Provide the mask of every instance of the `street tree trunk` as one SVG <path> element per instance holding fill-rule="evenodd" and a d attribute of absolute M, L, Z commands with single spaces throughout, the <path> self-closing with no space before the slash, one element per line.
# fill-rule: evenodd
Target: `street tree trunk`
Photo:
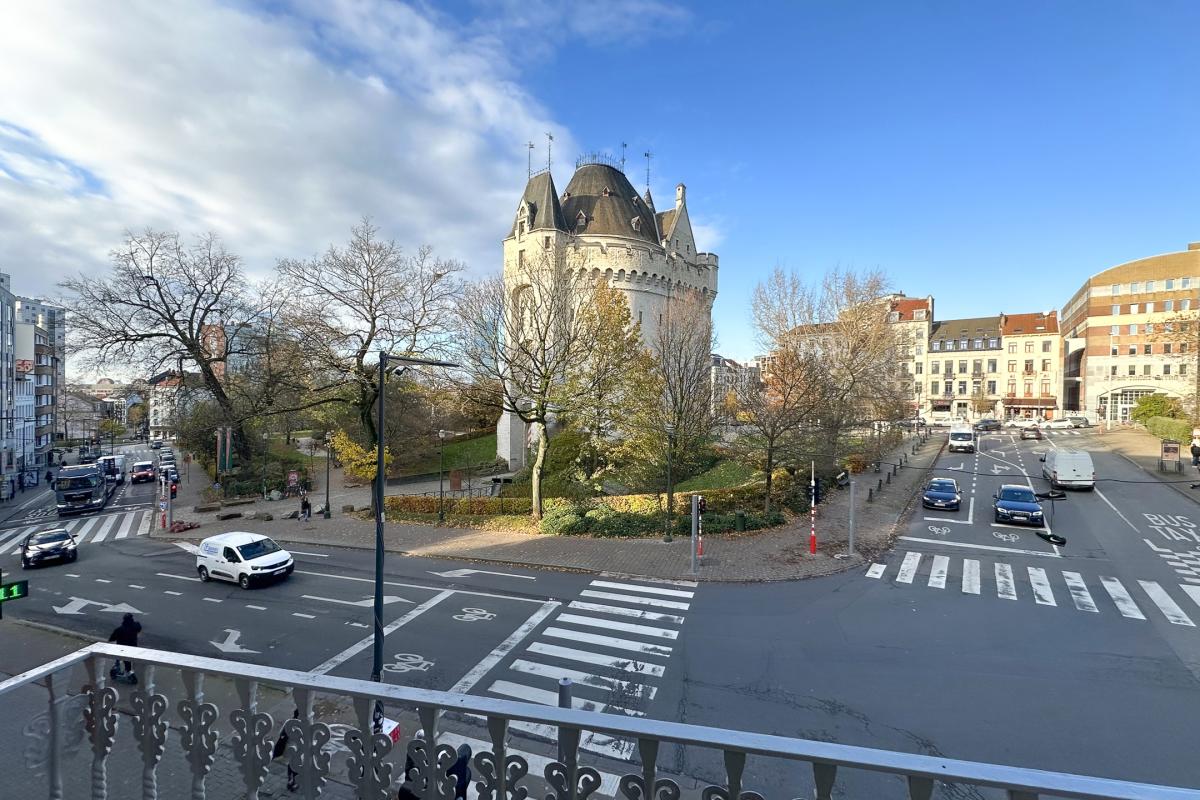
<path fill-rule="evenodd" d="M 541 424 L 540 428 L 535 459 L 531 472 L 531 513 L 534 521 L 540 521 L 543 516 L 542 482 L 548 445 L 548 438 L 545 425 Z"/>

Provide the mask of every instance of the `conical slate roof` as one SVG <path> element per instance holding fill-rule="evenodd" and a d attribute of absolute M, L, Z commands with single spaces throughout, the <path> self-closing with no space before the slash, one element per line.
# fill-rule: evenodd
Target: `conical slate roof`
<path fill-rule="evenodd" d="M 528 230 L 547 229 L 568 230 L 553 181 L 551 173 L 547 170 L 530 177 L 519 205 L 509 237 L 516 234 L 518 221 L 526 203 L 530 204 L 531 212 Z"/>
<path fill-rule="evenodd" d="M 584 164 L 578 168 L 567 187 L 562 206 L 562 213 L 569 230 L 587 234 L 621 236 L 642 240 L 656 245 L 660 243 L 653 208 L 640 196 L 620 170 L 607 164 Z M 586 216 L 586 224 L 579 226 L 580 213 Z M 641 222 L 634 224 L 636 218 Z"/>

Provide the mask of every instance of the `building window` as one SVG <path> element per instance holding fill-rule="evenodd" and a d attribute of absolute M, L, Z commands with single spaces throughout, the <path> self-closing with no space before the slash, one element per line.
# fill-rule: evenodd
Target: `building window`
<path fill-rule="evenodd" d="M 1164 312 L 1170 312 L 1174 311 L 1174 300 L 1164 300 Z"/>
<path fill-rule="evenodd" d="M 1118 369 L 1116 365 L 1112 365 L 1110 368 L 1110 375 L 1114 377 L 1117 375 L 1117 369 Z"/>
<path fill-rule="evenodd" d="M 919 309 L 914 312 L 914 320 L 921 321 L 926 319 L 926 309 Z"/>
<path fill-rule="evenodd" d="M 1043 340 L 1042 345 L 1042 352 L 1047 353 L 1051 352 L 1051 348 L 1052 342 L 1049 340 Z"/>
<path fill-rule="evenodd" d="M 1151 374 L 1151 364 L 1143 364 L 1143 375 L 1148 376 Z"/>
<path fill-rule="evenodd" d="M 1183 289 L 1189 289 L 1191 284 L 1191 278 L 1185 277 L 1180 279 L 1181 287 Z"/>
<path fill-rule="evenodd" d="M 1121 284 L 1112 284 L 1111 287 L 1111 294 L 1115 296 L 1121 294 Z"/>
<path fill-rule="evenodd" d="M 922 345 L 918 344 L 915 347 L 915 355 L 919 357 L 924 354 L 924 349 Z"/>
<path fill-rule="evenodd" d="M 518 251 L 518 268 L 523 269 L 525 265 L 525 251 L 522 249 Z"/>
<path fill-rule="evenodd" d="M 1024 373 L 1032 373 L 1034 370 L 1034 362 L 1031 358 L 1030 360 L 1024 360 Z"/>
<path fill-rule="evenodd" d="M 1112 345 L 1110 355 L 1114 357 L 1118 356 L 1118 348 L 1116 345 Z"/>
<path fill-rule="evenodd" d="M 972 382 L 972 395 L 978 395 L 982 393 L 982 386 L 981 381 L 976 380 Z"/>
<path fill-rule="evenodd" d="M 974 349 L 983 349 L 983 338 L 976 338 L 974 341 Z"/>
<path fill-rule="evenodd" d="M 1172 354 L 1173 350 L 1173 343 L 1163 343 L 1163 354 Z"/>
<path fill-rule="evenodd" d="M 1041 396 L 1050 396 L 1050 382 L 1047 380 L 1043 380 L 1041 383 Z"/>
<path fill-rule="evenodd" d="M 1017 351 L 1017 346 L 1015 342 L 1010 342 L 1008 346 L 1008 352 L 1011 354 L 1015 354 Z"/>
<path fill-rule="evenodd" d="M 934 381 L 929 385 L 931 386 L 930 393 L 935 396 L 939 393 L 939 381 Z"/>
<path fill-rule="evenodd" d="M 1127 367 L 1127 374 L 1130 376 L 1136 376 L 1136 366 L 1131 364 Z"/>
<path fill-rule="evenodd" d="M 945 341 L 945 350 L 949 351 L 953 351 L 955 348 L 955 340 L 951 339 Z"/>
<path fill-rule="evenodd" d="M 997 372 L 997 359 L 988 359 L 988 372 L 993 373 Z"/>
<path fill-rule="evenodd" d="M 1152 334 L 1154 331 L 1154 323 L 1144 323 L 1143 329 L 1146 334 Z"/>
<path fill-rule="evenodd" d="M 1119 325 L 1112 325 L 1110 328 L 1110 335 L 1116 336 L 1119 335 Z"/>
<path fill-rule="evenodd" d="M 1007 392 L 1009 396 L 1015 396 L 1016 392 L 1016 384 L 1014 380 L 1010 380 L 1007 385 Z"/>
<path fill-rule="evenodd" d="M 1026 341 L 1024 349 L 1026 353 L 1030 353 L 1034 352 L 1034 343 L 1031 341 Z"/>
<path fill-rule="evenodd" d="M 1165 289 L 1169 291 L 1174 289 L 1174 279 L 1165 279 Z"/>
<path fill-rule="evenodd" d="M 1187 373 L 1187 365 L 1182 363 L 1179 367 L 1179 375 L 1184 377 Z"/>
<path fill-rule="evenodd" d="M 1132 303 L 1129 307 L 1129 314 L 1135 314 L 1139 313 L 1139 303 Z"/>
<path fill-rule="evenodd" d="M 944 373 L 948 376 L 953 374 L 953 361 L 946 360 L 944 366 Z"/>
<path fill-rule="evenodd" d="M 935 361 L 931 363 L 931 374 L 940 374 L 940 362 Z"/>
<path fill-rule="evenodd" d="M 938 352 L 941 348 L 941 344 L 940 340 L 936 340 L 931 343 L 931 351 Z"/>
<path fill-rule="evenodd" d="M 1128 356 L 1137 356 L 1137 348 L 1136 344 L 1129 344 L 1128 347 Z"/>
<path fill-rule="evenodd" d="M 1138 331 L 1138 327 L 1137 324 L 1130 324 L 1128 327 L 1128 331 L 1129 335 L 1137 335 Z"/>
<path fill-rule="evenodd" d="M 1153 280 L 1148 280 L 1145 284 L 1145 290 L 1147 293 L 1155 291 L 1155 286 L 1156 282 Z"/>
<path fill-rule="evenodd" d="M 987 393 L 990 395 L 996 395 L 997 391 L 996 385 L 997 387 L 996 381 L 990 379 L 987 383 Z"/>
<path fill-rule="evenodd" d="M 988 343 L 988 347 L 991 349 L 995 349 L 999 347 L 999 343 L 997 338 L 989 338 Z"/>
<path fill-rule="evenodd" d="M 967 392 L 967 385 L 966 381 L 958 381 L 958 395 L 965 395 Z"/>
<path fill-rule="evenodd" d="M 1024 396 L 1028 397 L 1032 396 L 1032 382 L 1024 382 L 1023 387 L 1024 385 Z"/>
<path fill-rule="evenodd" d="M 1016 360 L 1008 360 L 1008 373 L 1015 373 L 1016 369 Z"/>
<path fill-rule="evenodd" d="M 966 373 L 967 369 L 967 361 L 963 360 L 958 361 L 958 373 Z"/>
<path fill-rule="evenodd" d="M 1143 354 L 1148 355 L 1152 355 L 1152 344 L 1147 343 L 1143 345 Z"/>
<path fill-rule="evenodd" d="M 915 374 L 919 375 L 923 373 L 923 363 L 917 362 L 915 366 Z"/>
<path fill-rule="evenodd" d="M 1145 307 L 1144 309 L 1145 313 L 1154 313 L 1154 305 L 1155 305 L 1153 301 L 1149 301 L 1145 303 Z"/>
<path fill-rule="evenodd" d="M 1163 364 L 1163 375 L 1167 376 L 1171 375 L 1171 364 Z"/>
<path fill-rule="evenodd" d="M 1041 369 L 1044 373 L 1050 371 L 1050 359 L 1042 359 L 1041 365 Z"/>
<path fill-rule="evenodd" d="M 1130 282 L 1130 293 L 1137 294 L 1135 293 L 1140 293 L 1141 290 L 1139 282 Z"/>
<path fill-rule="evenodd" d="M 1111 307 L 1111 315 L 1115 316 L 1120 314 L 1120 309 L 1122 307 L 1118 304 L 1113 304 Z"/>

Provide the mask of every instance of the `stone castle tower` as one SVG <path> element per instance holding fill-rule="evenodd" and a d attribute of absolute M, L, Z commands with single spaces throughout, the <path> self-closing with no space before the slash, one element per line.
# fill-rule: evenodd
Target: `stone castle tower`
<path fill-rule="evenodd" d="M 604 156 L 581 158 L 568 185 L 560 196 L 548 168 L 529 177 L 511 229 L 503 244 L 505 282 L 534 263 L 565 263 L 598 279 L 603 278 L 626 296 L 633 319 L 640 323 L 644 343 L 653 343 L 672 297 L 694 292 L 706 300 L 710 308 L 717 292 L 718 256 L 697 251 L 686 203 L 686 186 L 677 184 L 674 207 L 658 213 L 648 188 L 639 195 L 621 169 Z M 514 470 L 524 466 L 528 442 L 527 426 L 513 414 L 504 413 L 498 425 L 497 451 Z"/>

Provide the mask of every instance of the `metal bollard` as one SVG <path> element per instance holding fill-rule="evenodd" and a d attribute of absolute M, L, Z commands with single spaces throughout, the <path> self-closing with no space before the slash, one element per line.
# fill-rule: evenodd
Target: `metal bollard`
<path fill-rule="evenodd" d="M 868 487 L 868 494 L 867 501 L 869 502 L 873 501 L 874 487 Z"/>
<path fill-rule="evenodd" d="M 877 491 L 881 491 L 883 486 L 883 480 L 878 478 Z"/>
<path fill-rule="evenodd" d="M 561 678 L 558 683 L 558 707 L 566 709 L 572 708 L 572 681 L 568 678 Z M 560 743 L 558 753 L 558 759 L 561 763 L 563 759 L 563 754 Z"/>
<path fill-rule="evenodd" d="M 888 473 L 886 476 L 886 483 L 890 484 L 891 483 L 892 473 Z"/>

